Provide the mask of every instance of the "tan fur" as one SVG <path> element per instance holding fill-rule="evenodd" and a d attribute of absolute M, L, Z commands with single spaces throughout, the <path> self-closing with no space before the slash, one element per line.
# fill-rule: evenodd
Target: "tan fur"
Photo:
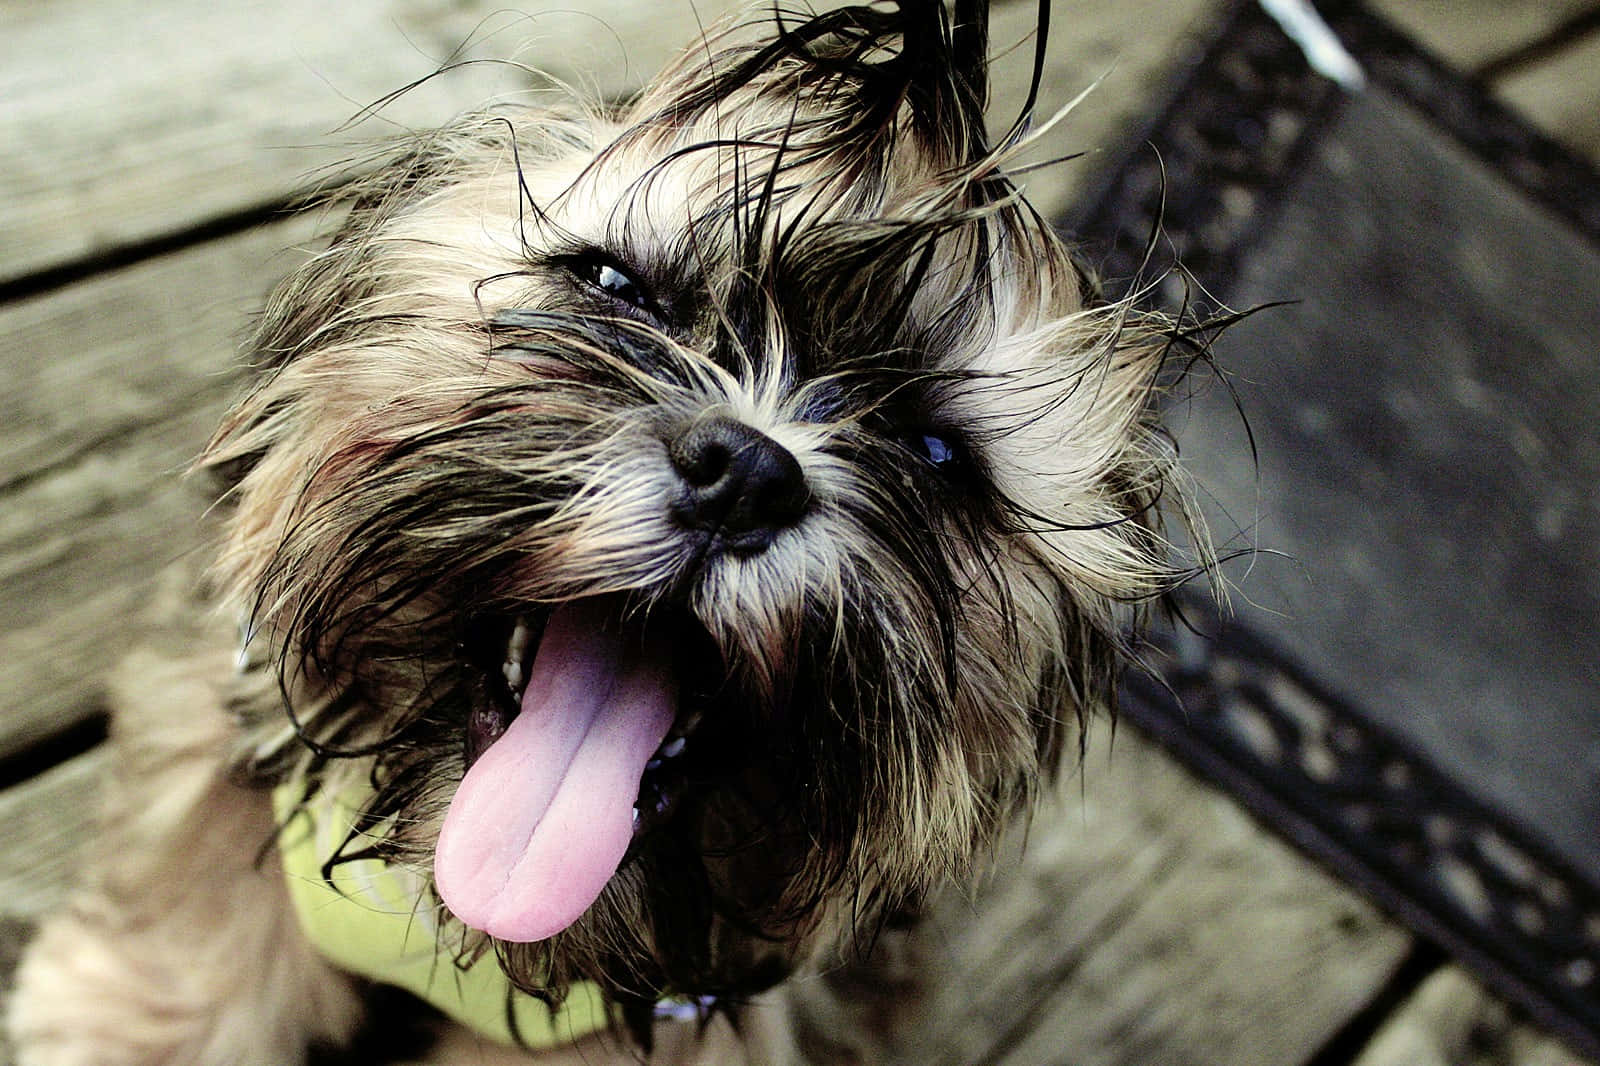
<path fill-rule="evenodd" d="M 766 989 L 765 963 L 813 970 L 859 956 L 857 940 L 972 871 L 1057 769 L 1068 728 L 1106 698 L 1135 604 L 1161 594 L 1177 576 L 1152 508 L 1178 476 L 1151 411 L 1169 328 L 1122 305 L 1086 307 L 1066 248 L 998 174 L 1017 144 L 988 149 L 972 129 L 982 96 L 936 61 L 864 137 L 838 140 L 851 92 L 870 96 L 873 77 L 803 91 L 810 55 L 781 58 L 709 105 L 673 111 L 754 51 L 721 37 L 686 58 L 621 115 L 577 105 L 482 114 L 424 136 L 352 194 L 350 215 L 326 248 L 273 294 L 253 347 L 268 371 L 219 428 L 202 464 L 246 469 L 230 495 L 217 570 L 229 612 L 251 626 L 242 672 L 225 635 L 183 660 L 138 659 L 116 700 L 115 779 L 85 890 L 42 930 L 23 967 L 10 1021 L 25 1066 L 292 1066 L 312 1042 L 344 1043 L 361 1020 L 355 983 L 316 956 L 292 920 L 266 795 L 235 780 L 375 781 L 368 809 L 386 859 L 428 877 L 441 821 L 471 756 L 446 730 L 476 713 L 464 628 L 592 597 L 627 603 L 651 624 L 693 629 L 715 648 L 729 693 L 701 697 L 734 738 L 749 719 L 778 736 L 773 750 L 710 780 L 681 835 L 635 830 L 635 852 L 581 917 L 544 943 L 497 943 L 453 925 L 454 943 L 494 951 L 513 983 L 560 997 L 572 981 L 605 981 L 615 1002 L 675 994 L 672 963 L 736 1002 L 739 1025 L 656 1022 L 654 1063 L 870 1061 L 870 1036 L 817 1032 L 866 1013 L 873 997 L 806 980 L 742 1003 L 743 988 Z M 673 450 L 704 424 L 736 424 L 794 462 L 806 499 L 756 550 L 716 547 L 669 505 L 688 479 Z M 695 314 L 634 313 L 601 299 L 563 259 L 576 246 L 622 261 L 678 258 L 693 281 L 666 284 Z M 525 1057 L 451 1030 L 425 1062 L 507 1064 Z M 543 1056 L 546 1065 L 637 1061 L 621 1030 Z M 898 933 L 888 933 L 861 986 L 896 989 Z M 916 448 L 941 432 L 965 451 L 955 474 Z M 721 908 L 672 910 L 692 881 Z M 835 262 L 874 303 L 828 287 Z M 904 291 L 903 320 L 878 333 L 876 319 Z M 639 853 L 678 864 L 646 882 Z"/>

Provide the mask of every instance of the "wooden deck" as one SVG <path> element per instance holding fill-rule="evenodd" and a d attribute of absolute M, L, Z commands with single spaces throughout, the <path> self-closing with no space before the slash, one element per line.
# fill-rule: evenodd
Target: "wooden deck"
<path fill-rule="evenodd" d="M 262 9 L 200 1 L 0 0 L 0 617 L 0 928 L 0 995 L 31 922 L 61 900 L 92 817 L 107 666 L 143 638 L 150 604 L 180 592 L 203 555 L 203 491 L 178 477 L 240 382 L 233 351 L 252 306 L 312 239 L 319 219 L 283 211 L 307 187 L 336 179 L 355 142 L 381 135 L 391 122 L 421 125 L 538 81 L 507 65 L 479 65 L 433 80 L 369 122 L 347 126 L 362 106 L 429 73 L 466 41 L 469 55 L 516 59 L 613 97 L 626 93 L 729 0 L 612 0 L 520 5 L 521 15 L 492 2 L 284 1 Z M 892 1061 L 908 1064 L 1215 1064 L 1409 1066 L 1428 1063 L 1576 1064 L 1579 1060 L 1242 814 L 1230 800 L 1191 778 L 1130 730 L 1099 727 L 1083 769 L 978 897 L 948 902 L 927 934 L 933 953 L 927 995 L 905 1005 Z M 1600 0 L 1383 0 L 1374 6 L 1574 149 L 1600 160 Z M 1070 204 L 1177 65 L 1190 59 L 1219 0 L 1083 0 L 1057 3 L 1046 102 L 1064 102 L 1102 75 L 1102 85 L 1065 127 L 1059 149 L 1090 156 L 1029 179 L 1035 200 L 1049 213 Z M 1031 3 L 999 3 L 995 43 L 1020 40 L 1031 21 Z M 1012 114 L 1023 94 L 1018 63 L 1001 64 L 996 113 Z"/>

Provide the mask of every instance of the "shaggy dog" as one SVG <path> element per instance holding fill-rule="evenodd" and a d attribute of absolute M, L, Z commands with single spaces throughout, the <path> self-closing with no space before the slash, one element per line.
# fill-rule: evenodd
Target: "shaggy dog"
<path fill-rule="evenodd" d="M 244 637 L 197 642 L 179 661 L 146 660 L 121 692 L 109 823 L 78 898 L 42 929 L 23 967 L 10 1021 L 23 1066 L 292 1064 L 356 1041 L 375 988 L 404 987 L 444 1012 L 426 1061 L 634 1060 L 790 1062 L 807 1054 L 762 995 L 790 974 L 859 951 L 974 864 L 1051 778 L 1080 718 L 1108 702 L 1138 609 L 1178 581 L 1153 510 L 1175 471 L 1151 410 L 1172 327 L 1093 298 L 1066 250 L 1004 172 L 1028 138 L 1027 115 L 994 140 L 985 134 L 987 13 L 981 0 L 905 0 L 803 15 L 778 12 L 707 37 L 624 108 L 503 106 L 416 137 L 355 189 L 331 242 L 272 295 L 250 349 L 260 373 L 201 459 L 228 480 L 217 584 Z"/>

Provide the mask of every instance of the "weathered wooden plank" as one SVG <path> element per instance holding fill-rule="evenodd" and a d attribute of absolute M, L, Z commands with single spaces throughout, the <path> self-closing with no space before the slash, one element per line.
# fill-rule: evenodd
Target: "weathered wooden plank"
<path fill-rule="evenodd" d="M 1511 1064 L 1518 1066 L 1582 1066 L 1583 1061 L 1560 1043 L 1517 1019 L 1504 1003 L 1489 994 L 1484 987 L 1458 966 L 1448 965 L 1433 973 L 1406 999 L 1354 1060 L 1354 1066 L 1451 1066 L 1458 1063 Z"/>
<path fill-rule="evenodd" d="M 1496 81 L 1494 87 L 1498 95 L 1548 135 L 1600 165 L 1600 36 L 1592 35 L 1570 45 L 1536 65 L 1509 73 Z"/>
<path fill-rule="evenodd" d="M 272 277 L 296 260 L 289 249 L 309 236 L 311 221 L 297 219 L 132 268 L 0 309 L 0 349 L 12 355 L 0 363 L 0 754 L 7 754 L 96 709 L 101 675 L 140 632 L 135 620 L 154 574 L 200 543 L 199 518 L 207 503 L 205 486 L 181 481 L 180 473 L 202 445 L 238 383 L 236 339 Z"/>
<path fill-rule="evenodd" d="M 166 256 L 0 309 L 0 407 L 0 487 L 27 482 L 52 469 L 80 461 L 146 427 L 189 411 L 197 403 L 236 387 L 237 348 L 253 309 L 259 305 L 272 279 L 298 261 L 295 246 L 311 238 L 312 219 L 302 218 L 257 229 L 180 254 Z M 174 467 L 193 455 L 174 456 Z"/>
<path fill-rule="evenodd" d="M 7 828 L 0 835 L 0 1018 L 4 1015 L 5 1001 L 12 985 L 13 971 L 38 919 L 61 904 L 76 883 L 78 857 L 92 836 L 91 829 L 98 813 L 99 783 L 105 763 L 104 752 L 95 752 L 72 760 L 0 794 L 0 823 Z M 12 1066 L 11 1050 L 0 1025 L 0 1066 Z"/>
<path fill-rule="evenodd" d="M 925 1066 L 1080 1064 L 1278 1066 L 1303 1062 L 1372 997 L 1407 952 L 1410 938 L 1365 903 L 1272 838 L 1224 797 L 1179 770 L 1147 742 L 1125 730 L 1108 753 L 1101 722 L 1081 781 L 1071 782 L 1051 811 L 1034 823 L 1026 851 L 1004 855 L 995 881 L 973 905 L 951 904 L 939 911 L 925 937 L 934 948 L 925 979 L 932 991 L 897 1037 L 892 1062 Z"/>
<path fill-rule="evenodd" d="M 495 0 L 443 4 L 385 0 L 285 0 L 269 4 L 217 4 L 209 1 L 73 0 L 36 4 L 13 1 L 0 6 L 0 138 L 8 160 L 0 170 L 0 282 L 286 198 L 314 172 L 349 157 L 351 142 L 389 135 L 399 126 L 431 126 L 466 108 L 542 84 L 514 64 L 476 64 L 430 81 L 351 132 L 335 133 L 362 109 L 457 58 L 495 58 L 531 64 L 609 97 L 631 89 L 684 45 L 697 17 L 709 20 L 736 5 L 734 0 L 678 0 L 652 5 L 629 0 L 543 1 L 510 9 Z"/>
<path fill-rule="evenodd" d="M 1469 71 L 1549 34 L 1566 21 L 1594 7 L 1596 0 L 1370 0 L 1371 8 L 1418 40 L 1423 46 L 1459 68 Z"/>
<path fill-rule="evenodd" d="M 0 821 L 7 829 L 0 837 L 0 918 L 31 922 L 60 905 L 77 880 L 76 870 L 80 851 L 91 841 L 98 810 L 99 784 L 106 766 L 106 752 L 97 750 L 69 761 L 0 794 Z"/>
<path fill-rule="evenodd" d="M 273 5 L 77 0 L 38 5 L 13 2 L 0 7 L 0 139 L 8 159 L 0 171 L 0 283 L 284 200 L 318 173 L 352 156 L 352 142 L 384 137 L 403 126 L 429 126 L 470 107 L 544 83 L 519 67 L 488 62 L 452 72 L 400 97 L 377 118 L 340 131 L 361 108 L 432 72 L 467 43 L 464 55 L 529 64 L 593 93 L 613 98 L 638 85 L 688 42 L 699 24 L 744 5 L 741 0 L 540 2 L 514 12 L 490 0 L 444 5 L 388 0 L 357 0 L 330 6 L 315 0 L 289 0 Z M 1144 104 L 1192 25 L 1217 0 L 1140 1 L 1126 4 L 1057 5 L 1045 102 L 1058 107 L 1102 74 L 1106 82 L 1052 151 L 1099 150 L 1117 142 L 1116 131 Z M 1002 66 L 997 113 L 1014 114 L 1028 57 L 1026 50 Z M 1017 40 L 1032 20 L 1031 3 L 1011 3 L 996 16 L 996 43 Z M 1060 168 L 1034 180 L 1042 199 L 1056 204 L 1079 168 Z"/>
<path fill-rule="evenodd" d="M 104 672 L 144 634 L 141 613 L 157 573 L 194 550 L 203 541 L 199 521 L 208 501 L 197 486 L 180 482 L 174 469 L 197 449 L 221 412 L 220 397 L 214 397 L 185 417 L 139 429 L 123 445 L 103 448 L 76 464 L 0 497 L 0 735 L 0 755 L 9 755 L 101 710 Z"/>

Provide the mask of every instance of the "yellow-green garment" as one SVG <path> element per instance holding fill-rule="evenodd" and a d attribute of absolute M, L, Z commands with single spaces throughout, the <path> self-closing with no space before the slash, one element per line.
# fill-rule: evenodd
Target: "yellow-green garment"
<path fill-rule="evenodd" d="M 514 990 L 491 954 L 463 970 L 449 951 L 441 949 L 435 908 L 423 877 L 373 858 L 337 864 L 331 871 L 332 884 L 323 875 L 322 866 L 347 836 L 359 805 L 346 797 L 319 797 L 304 810 L 296 811 L 305 785 L 291 781 L 275 790 L 274 806 L 283 829 L 280 847 L 289 893 L 302 930 L 323 956 L 342 969 L 413 993 L 460 1023 L 497 1042 L 537 1048 L 559 1047 L 607 1027 L 610 1015 L 596 986 L 576 983 L 562 1008 L 554 1014 L 537 999 Z M 507 1003 L 515 1013 L 516 1035 L 512 1032 Z"/>

